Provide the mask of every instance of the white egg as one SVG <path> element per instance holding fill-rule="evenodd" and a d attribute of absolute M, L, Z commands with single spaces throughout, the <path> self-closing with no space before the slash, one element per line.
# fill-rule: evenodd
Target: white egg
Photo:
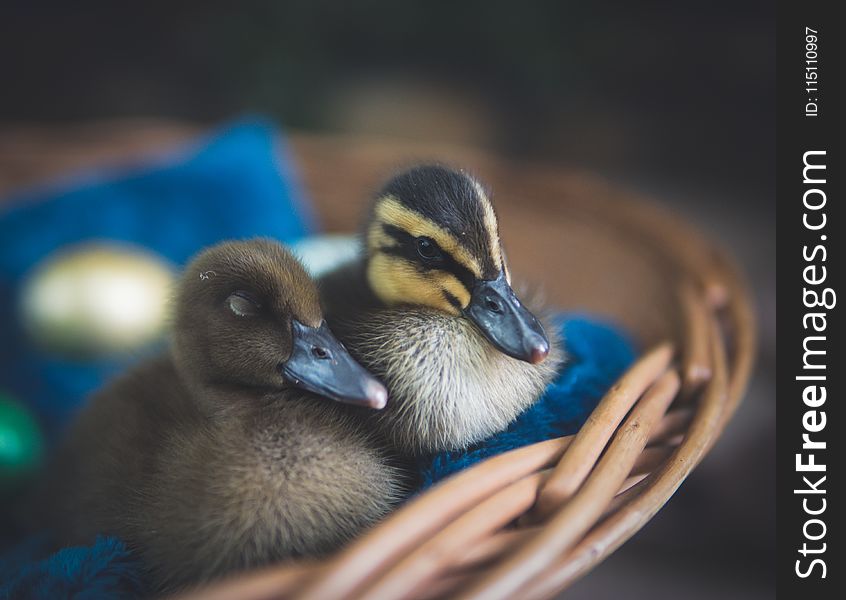
<path fill-rule="evenodd" d="M 173 269 L 159 257 L 139 248 L 113 243 L 100 243 L 60 250 L 45 259 L 29 276 L 20 296 L 20 311 L 25 329 L 36 344 L 56 353 L 79 355 L 98 355 L 135 350 L 161 338 L 167 319 L 168 303 L 174 279 Z"/>
<path fill-rule="evenodd" d="M 301 261 L 312 277 L 319 277 L 346 262 L 358 257 L 361 252 L 360 244 L 357 236 L 349 235 L 331 234 L 313 236 L 302 239 L 291 246 L 292 251 Z"/>

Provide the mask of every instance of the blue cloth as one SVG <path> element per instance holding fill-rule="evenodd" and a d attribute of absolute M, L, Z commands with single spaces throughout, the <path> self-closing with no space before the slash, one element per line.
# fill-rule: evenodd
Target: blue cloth
<path fill-rule="evenodd" d="M 51 253 L 72 244 L 96 240 L 129 243 L 153 252 L 178 267 L 202 248 L 224 239 L 264 236 L 292 242 L 314 229 L 314 220 L 297 183 L 286 148 L 280 147 L 278 134 L 269 124 L 256 120 L 245 120 L 228 126 L 207 139 L 153 161 L 145 167 L 121 172 L 93 172 L 18 195 L 0 205 L 0 388 L 34 410 L 51 439 L 66 424 L 89 393 L 140 356 L 75 361 L 46 354 L 31 346 L 19 325 L 16 308 L 20 289 L 30 270 Z M 0 598 L 114 598 L 138 596 L 139 569 L 120 540 L 101 537 L 92 547 L 66 548 L 50 557 L 44 557 L 45 540 L 33 536 L 0 555 Z"/>
<path fill-rule="evenodd" d="M 463 451 L 439 453 L 419 461 L 418 466 L 422 488 L 426 488 L 448 476 L 486 458 L 509 450 L 545 440 L 576 433 L 603 395 L 634 360 L 633 344 L 614 327 L 587 318 L 559 316 L 555 321 L 565 342 L 567 362 L 556 380 L 549 386 L 540 400 L 516 419 L 509 428 Z"/>
<path fill-rule="evenodd" d="M 138 171 L 91 173 L 51 188 L 30 191 L 0 204 L 0 388 L 31 407 L 51 434 L 71 416 L 86 396 L 138 356 L 79 361 L 48 355 L 29 345 L 16 316 L 19 290 L 29 271 L 53 251 L 76 243 L 94 240 L 122 242 L 140 246 L 179 267 L 200 249 L 224 239 L 263 236 L 290 242 L 308 233 L 314 222 L 295 180 L 285 149 L 278 147 L 276 131 L 261 121 L 244 121 L 233 124 L 198 146 L 176 153 Z"/>
<path fill-rule="evenodd" d="M 0 555 L 0 600 L 24 599 L 39 600 L 59 600 L 63 599 L 88 600 L 136 598 L 142 596 L 144 591 L 141 575 L 141 565 L 130 555 L 122 541 L 109 537 L 98 537 L 93 546 L 64 548 L 54 554 L 45 556 L 46 539 L 31 538 L 5 555 Z"/>

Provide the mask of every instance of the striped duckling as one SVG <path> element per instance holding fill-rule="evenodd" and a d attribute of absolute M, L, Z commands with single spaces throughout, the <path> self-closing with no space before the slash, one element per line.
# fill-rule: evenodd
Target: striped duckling
<path fill-rule="evenodd" d="M 482 185 L 470 175 L 440 166 L 420 166 L 397 175 L 378 193 L 367 219 L 364 234 L 364 256 L 320 278 L 321 295 L 330 325 L 355 358 L 387 385 L 391 404 L 376 417 L 377 426 L 401 454 L 417 454 L 463 448 L 503 429 L 536 400 L 554 376 L 564 356 L 558 338 L 515 294 L 500 237 L 496 213 Z"/>

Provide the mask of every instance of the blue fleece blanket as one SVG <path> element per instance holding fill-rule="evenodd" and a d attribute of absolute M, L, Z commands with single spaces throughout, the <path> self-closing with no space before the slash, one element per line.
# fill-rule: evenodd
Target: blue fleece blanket
<path fill-rule="evenodd" d="M 169 159 L 161 160 L 145 169 L 121 173 L 88 172 L 61 187 L 55 185 L 23 193 L 0 204 L 0 388 L 32 407 L 48 434 L 54 434 L 73 414 L 87 395 L 116 373 L 126 368 L 131 359 L 119 357 L 83 361 L 66 359 L 41 352 L 29 342 L 15 313 L 20 289 L 31 269 L 54 251 L 70 245 L 91 240 L 125 242 L 148 249 L 176 266 L 183 265 L 197 250 L 225 239 L 264 236 L 292 242 L 312 229 L 312 218 L 275 131 L 262 121 L 241 121 L 228 127 L 194 147 L 174 151 Z"/>
<path fill-rule="evenodd" d="M 75 599 L 79 600 L 128 599 L 141 597 L 144 593 L 140 565 L 120 540 L 112 537 L 98 537 L 93 546 L 65 548 L 51 555 L 45 555 L 45 548 L 49 547 L 45 537 L 37 536 L 29 539 L 0 556 L 0 600 L 24 599 L 45 600 Z"/>
<path fill-rule="evenodd" d="M 49 432 L 56 430 L 71 417 L 86 395 L 127 364 L 117 361 L 67 362 L 43 355 L 28 346 L 15 321 L 13 308 L 17 291 L 28 270 L 42 258 L 63 245 L 92 238 L 128 241 L 155 251 L 176 264 L 183 264 L 194 252 L 221 239 L 264 235 L 290 242 L 311 230 L 313 221 L 293 179 L 290 164 L 276 162 L 279 155 L 272 130 L 262 123 L 242 123 L 224 130 L 192 154 L 142 171 L 102 177 L 94 176 L 72 186 L 29 194 L 0 214 L 0 340 L 0 388 L 12 391 L 31 406 Z M 557 322 L 563 333 L 568 355 L 567 365 L 539 402 L 517 419 L 507 430 L 462 452 L 442 453 L 420 461 L 418 466 L 424 487 L 489 456 L 530 443 L 576 432 L 602 395 L 633 360 L 633 346 L 619 330 L 586 317 L 560 317 Z M 32 537 L 11 547 L 0 538 L 0 598 L 131 598 L 143 593 L 140 566 L 119 539 L 102 537 L 89 547 L 66 548 L 50 556 L 43 537 Z"/>

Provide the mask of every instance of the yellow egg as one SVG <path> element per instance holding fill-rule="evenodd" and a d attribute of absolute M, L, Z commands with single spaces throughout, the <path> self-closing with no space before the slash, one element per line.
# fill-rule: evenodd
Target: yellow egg
<path fill-rule="evenodd" d="M 99 355 L 136 350 L 160 338 L 164 331 L 167 318 L 167 307 L 174 279 L 173 270 L 162 259 L 146 251 L 126 245 L 100 243 L 64 249 L 48 257 L 33 270 L 23 288 L 20 300 L 20 311 L 25 329 L 35 343 L 49 351 L 77 356 Z"/>

